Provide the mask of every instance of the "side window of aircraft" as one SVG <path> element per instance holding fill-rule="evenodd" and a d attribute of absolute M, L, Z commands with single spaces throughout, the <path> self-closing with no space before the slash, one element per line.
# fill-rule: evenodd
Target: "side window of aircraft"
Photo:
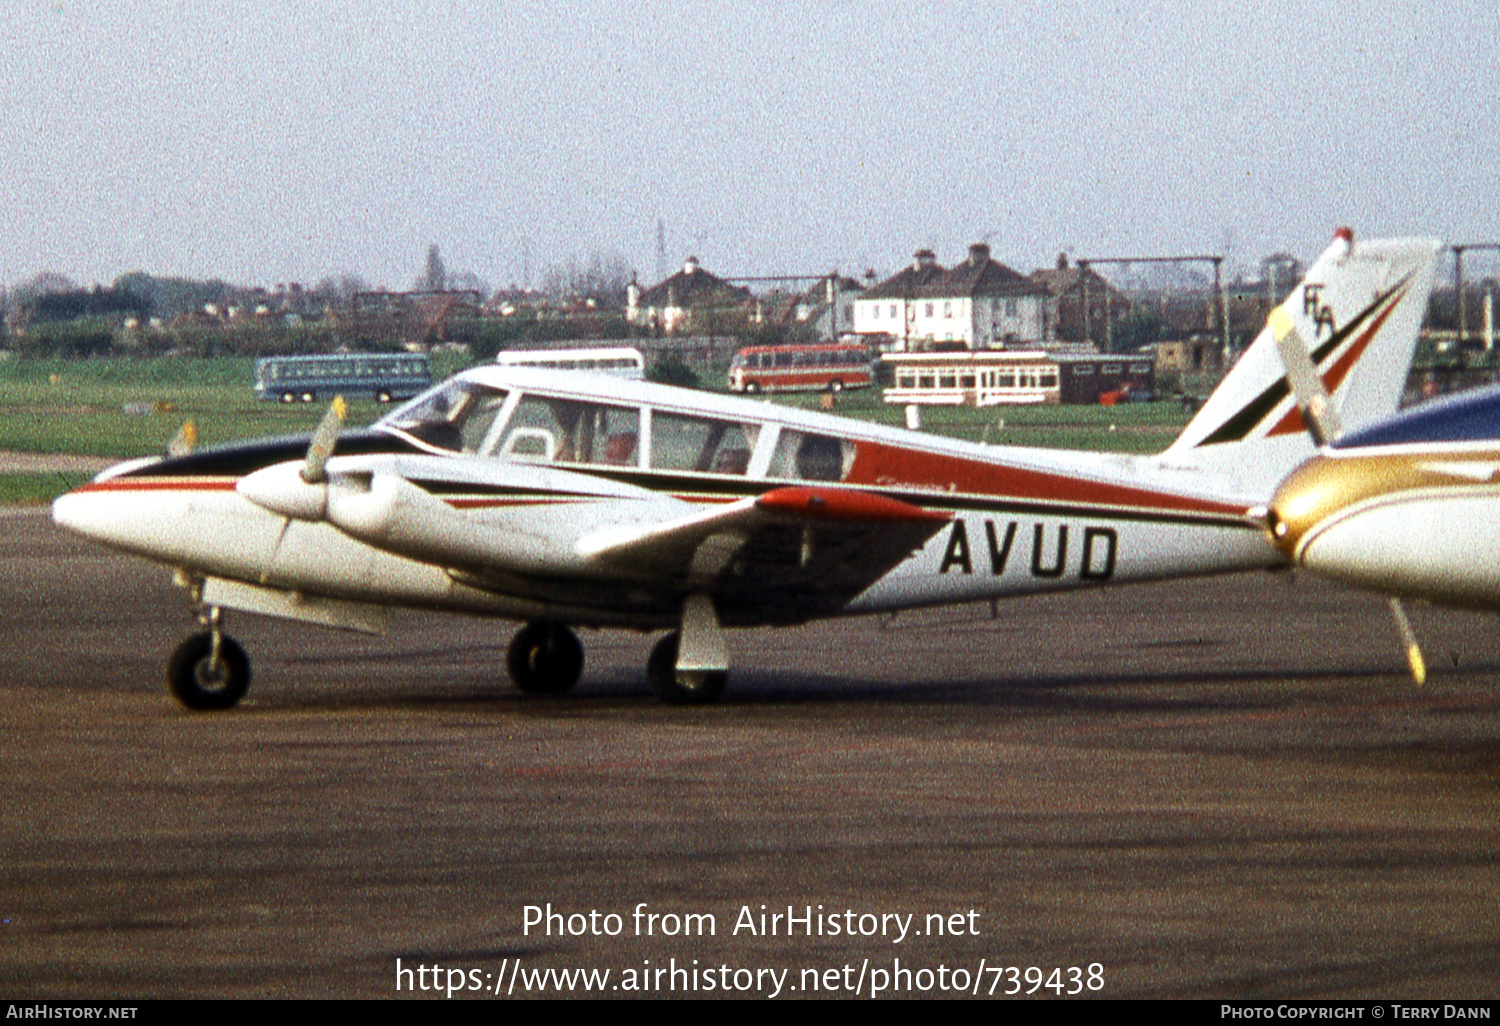
<path fill-rule="evenodd" d="M 660 470 L 680 470 L 741 475 L 746 473 L 759 425 L 662 413 L 653 414 L 651 437 L 651 467 Z"/>
<path fill-rule="evenodd" d="M 637 464 L 640 415 L 638 409 L 539 396 L 525 396 L 517 405 L 498 450 L 501 456 L 527 462 L 581 463 L 632 466 Z"/>
<path fill-rule="evenodd" d="M 768 475 L 772 478 L 818 481 L 840 481 L 847 475 L 853 464 L 855 449 L 854 443 L 833 437 L 783 429 L 779 437 Z"/>
<path fill-rule="evenodd" d="M 388 422 L 390 426 L 434 447 L 471 454 L 478 452 L 506 399 L 506 391 L 481 387 L 467 382 L 456 382 L 431 394 L 424 399 L 397 412 Z"/>
<path fill-rule="evenodd" d="M 637 409 L 597 404 L 589 404 L 580 408 L 577 421 L 571 433 L 575 461 L 583 463 L 596 463 L 619 466 L 636 466 L 638 462 L 638 449 L 640 413 Z"/>

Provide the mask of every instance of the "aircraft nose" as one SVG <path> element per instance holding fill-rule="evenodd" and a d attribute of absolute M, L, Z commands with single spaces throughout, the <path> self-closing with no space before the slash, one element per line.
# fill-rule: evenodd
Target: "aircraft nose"
<path fill-rule="evenodd" d="M 52 511 L 53 522 L 67 530 L 112 547 L 156 558 L 170 558 L 176 553 L 184 504 L 148 490 L 136 492 L 105 487 L 97 482 L 61 496 L 54 501 Z"/>
<path fill-rule="evenodd" d="M 52 518 L 55 524 L 80 534 L 90 535 L 93 522 L 93 502 L 87 497 L 75 492 L 69 492 L 57 498 L 52 505 Z"/>
<path fill-rule="evenodd" d="M 1305 546 L 1308 539 L 1360 497 L 1363 484 L 1362 463 L 1316 456 L 1293 471 L 1278 487 L 1266 509 L 1265 527 L 1272 544 L 1289 559 L 1298 562 L 1305 560 Z"/>
<path fill-rule="evenodd" d="M 1304 537 L 1328 513 L 1317 480 L 1309 480 L 1309 475 L 1299 469 L 1280 485 L 1268 505 L 1263 525 L 1271 542 L 1287 559 L 1297 561 L 1299 554 L 1299 546 Z"/>
<path fill-rule="evenodd" d="M 1298 536 L 1294 535 L 1291 526 L 1274 501 L 1265 513 L 1264 526 L 1271 543 L 1288 559 L 1294 558 Z"/>
<path fill-rule="evenodd" d="M 1380 503 L 1399 493 L 1429 486 L 1435 479 L 1430 467 L 1425 467 L 1421 458 L 1399 453 L 1340 454 L 1316 456 L 1300 466 L 1281 483 L 1269 504 L 1265 526 L 1275 546 L 1292 560 L 1309 566 L 1310 553 L 1335 526 L 1349 521 L 1374 503 Z"/>
<path fill-rule="evenodd" d="M 106 493 L 75 491 L 59 496 L 52 505 L 52 517 L 55 524 L 73 532 L 98 541 L 118 544 L 127 532 L 128 524 L 122 513 L 121 505 L 115 496 Z"/>

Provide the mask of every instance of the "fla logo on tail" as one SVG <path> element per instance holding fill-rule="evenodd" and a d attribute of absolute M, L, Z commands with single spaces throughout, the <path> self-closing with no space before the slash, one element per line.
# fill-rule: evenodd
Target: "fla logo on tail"
<path fill-rule="evenodd" d="M 1297 336 L 1305 346 L 1315 378 L 1328 398 L 1327 412 L 1346 429 L 1355 430 L 1389 416 L 1397 410 L 1428 299 L 1440 241 L 1429 239 L 1399 239 L 1356 242 L 1348 229 L 1341 229 L 1300 283 L 1272 313 L 1265 327 L 1163 457 L 1173 462 L 1222 471 L 1237 479 L 1246 491 L 1263 495 L 1313 448 L 1278 346 L 1278 338 Z"/>

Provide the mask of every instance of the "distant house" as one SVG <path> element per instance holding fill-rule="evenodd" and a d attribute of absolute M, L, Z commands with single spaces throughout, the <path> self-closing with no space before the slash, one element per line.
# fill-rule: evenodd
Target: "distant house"
<path fill-rule="evenodd" d="M 936 262 L 935 254 L 930 249 L 921 249 L 914 254 L 913 263 L 866 291 L 853 302 L 853 331 L 864 336 L 886 336 L 892 341 L 889 347 L 904 351 L 913 348 L 913 315 L 926 288 L 945 274 L 946 270 Z"/>
<path fill-rule="evenodd" d="M 544 305 L 545 298 L 541 292 L 512 285 L 507 288 L 496 289 L 482 307 L 485 317 L 511 317 L 528 310 L 535 310 Z"/>
<path fill-rule="evenodd" d="M 834 272 L 819 281 L 798 298 L 794 312 L 797 322 L 811 327 L 821 339 L 833 340 L 842 334 L 854 331 L 854 305 L 865 289 L 855 280 L 841 276 Z"/>
<path fill-rule="evenodd" d="M 696 257 L 690 256 L 682 269 L 643 292 L 633 281 L 627 290 L 627 320 L 633 325 L 661 335 L 676 335 L 715 330 L 727 319 L 743 320 L 751 303 L 750 290 L 732 284 L 701 268 Z"/>
<path fill-rule="evenodd" d="M 941 268 L 931 250 L 919 250 L 912 265 L 864 293 L 854 303 L 854 330 L 860 334 L 889 336 L 897 350 L 922 350 L 947 345 L 969 349 L 1003 348 L 1023 344 L 1033 346 L 1047 337 L 1048 295 L 1040 285 L 992 258 L 987 244 L 971 245 L 967 259 L 951 269 Z"/>
<path fill-rule="evenodd" d="M 970 246 L 968 259 L 956 266 L 928 290 L 941 307 L 929 311 L 924 303 L 921 311 L 931 329 L 927 334 L 934 340 L 964 341 L 970 349 L 1013 347 L 1019 343 L 1034 344 L 1046 337 L 1047 292 L 1029 278 L 992 259 L 988 245 L 979 243 Z M 958 322 L 950 327 L 949 320 Z"/>
<path fill-rule="evenodd" d="M 799 293 L 786 292 L 779 289 L 755 297 L 750 312 L 750 322 L 759 325 L 772 325 L 799 329 L 803 338 L 814 337 L 831 341 L 854 330 L 853 302 L 864 290 L 858 282 L 833 272 L 817 281 L 814 285 Z"/>
<path fill-rule="evenodd" d="M 1062 341 L 1097 344 L 1108 335 L 1108 322 L 1130 313 L 1132 307 L 1129 299 L 1090 267 L 1071 266 L 1066 255 L 1059 255 L 1055 269 L 1039 270 L 1030 275 L 1034 283 L 1046 290 L 1050 299 L 1052 336 Z"/>

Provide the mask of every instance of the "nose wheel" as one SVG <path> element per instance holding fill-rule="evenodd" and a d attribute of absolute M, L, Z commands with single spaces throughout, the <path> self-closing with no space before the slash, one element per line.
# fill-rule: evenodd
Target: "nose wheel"
<path fill-rule="evenodd" d="M 200 711 L 229 709 L 242 698 L 250 683 L 250 662 L 244 650 L 234 639 L 223 633 L 221 611 L 214 607 L 203 619 L 208 629 L 186 639 L 173 653 L 168 662 L 166 672 L 168 689 L 187 708 Z"/>

